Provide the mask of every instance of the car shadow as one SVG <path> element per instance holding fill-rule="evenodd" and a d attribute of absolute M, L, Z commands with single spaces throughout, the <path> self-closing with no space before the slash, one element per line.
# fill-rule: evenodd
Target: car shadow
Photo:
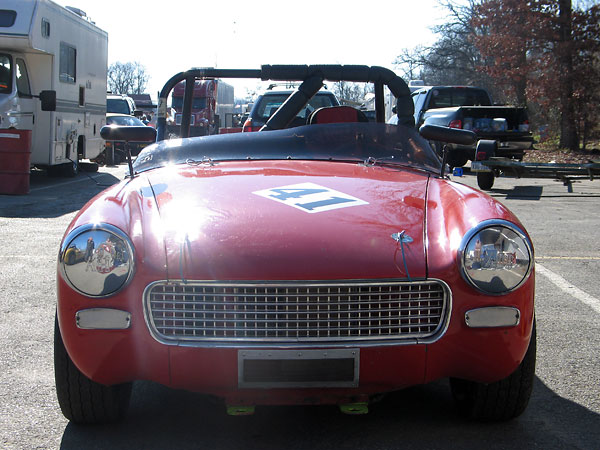
<path fill-rule="evenodd" d="M 53 218 L 77 211 L 92 198 L 106 188 L 120 181 L 117 177 L 110 173 L 104 172 L 92 173 L 82 172 L 72 178 L 56 178 L 50 177 L 43 171 L 32 170 L 30 176 L 30 189 L 28 194 L 20 195 L 0 195 L 0 217 L 9 218 Z"/>
<path fill-rule="evenodd" d="M 520 418 L 509 422 L 486 424 L 468 421 L 457 414 L 446 380 L 393 393 L 369 407 L 368 415 L 352 416 L 343 415 L 333 406 L 285 406 L 257 407 L 254 415 L 233 417 L 226 415 L 224 406 L 220 401 L 203 395 L 169 389 L 149 382 L 135 383 L 130 411 L 124 422 L 116 425 L 87 427 L 68 424 L 64 431 L 60 449 L 67 450 L 84 448 L 91 449 L 128 449 L 133 448 L 156 449 L 176 448 L 181 449 L 312 449 L 414 449 L 418 448 L 471 449 L 542 448 L 546 449 L 571 448 L 591 448 L 600 438 L 599 421 L 600 415 L 557 395 L 536 377 L 533 395 L 528 408 Z"/>
<path fill-rule="evenodd" d="M 514 188 L 509 190 L 505 189 L 496 189 L 492 188 L 488 193 L 493 196 L 497 196 L 499 195 L 504 197 L 507 199 L 511 199 L 534 200 L 539 201 L 543 195 L 543 186 L 515 186 Z"/>

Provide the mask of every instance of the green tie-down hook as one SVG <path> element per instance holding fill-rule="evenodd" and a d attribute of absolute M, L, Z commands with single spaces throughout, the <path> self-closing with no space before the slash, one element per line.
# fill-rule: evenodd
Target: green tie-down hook
<path fill-rule="evenodd" d="M 228 405 L 227 408 L 227 414 L 233 416 L 252 415 L 255 411 L 255 407 L 253 406 L 232 406 Z"/>
<path fill-rule="evenodd" d="M 368 414 L 368 403 L 364 402 L 360 402 L 356 403 L 345 404 L 339 405 L 340 411 L 345 414 L 355 415 L 364 414 Z"/>

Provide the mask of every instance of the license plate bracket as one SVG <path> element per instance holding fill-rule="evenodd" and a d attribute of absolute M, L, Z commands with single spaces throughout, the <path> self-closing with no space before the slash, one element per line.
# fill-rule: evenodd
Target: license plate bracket
<path fill-rule="evenodd" d="M 360 349 L 323 349 L 321 350 L 238 350 L 238 387 L 243 388 L 300 388 L 323 387 L 358 387 L 359 377 Z"/>

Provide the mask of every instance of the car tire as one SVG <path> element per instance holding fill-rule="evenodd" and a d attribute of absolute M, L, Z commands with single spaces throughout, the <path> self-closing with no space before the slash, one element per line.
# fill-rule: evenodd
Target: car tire
<path fill-rule="evenodd" d="M 112 423 L 121 420 L 127 411 L 133 383 L 127 383 L 111 386 L 107 386 L 94 382 L 79 371 L 69 356 L 64 345 L 58 324 L 58 320 L 55 317 L 54 344 L 54 360 L 56 389 L 58 401 L 63 415 L 72 422 L 78 424 L 91 424 Z"/>
<path fill-rule="evenodd" d="M 78 160 L 74 160 L 69 162 L 62 165 L 62 170 L 65 177 L 76 177 L 79 172 L 79 162 Z"/>
<path fill-rule="evenodd" d="M 485 190 L 491 190 L 493 186 L 494 182 L 495 176 L 493 172 L 477 172 L 477 183 L 480 189 Z"/>
<path fill-rule="evenodd" d="M 516 370 L 509 376 L 496 382 L 487 384 L 453 378 L 450 379 L 450 383 L 452 394 L 461 414 L 473 420 L 486 422 L 499 421 L 506 421 L 518 417 L 526 408 L 532 392 L 535 373 L 536 347 L 536 331 L 534 322 L 531 338 L 527 351 L 523 360 Z"/>

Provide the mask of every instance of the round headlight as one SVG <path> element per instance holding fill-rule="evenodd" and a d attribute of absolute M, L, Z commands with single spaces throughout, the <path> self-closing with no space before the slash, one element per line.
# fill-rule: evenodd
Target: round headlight
<path fill-rule="evenodd" d="M 484 293 L 494 295 L 499 295 L 507 293 L 516 289 L 524 283 L 530 275 L 533 265 L 533 254 L 531 244 L 525 233 L 512 223 L 502 220 L 489 220 L 481 223 L 466 234 L 462 241 L 458 254 L 461 272 L 465 280 Z"/>
<path fill-rule="evenodd" d="M 114 294 L 124 287 L 130 280 L 134 270 L 134 262 L 133 247 L 127 235 L 116 227 L 106 224 L 86 225 L 75 229 L 64 239 L 59 258 L 59 265 L 64 278 L 71 287 L 83 294 L 92 297 L 104 297 Z"/>

